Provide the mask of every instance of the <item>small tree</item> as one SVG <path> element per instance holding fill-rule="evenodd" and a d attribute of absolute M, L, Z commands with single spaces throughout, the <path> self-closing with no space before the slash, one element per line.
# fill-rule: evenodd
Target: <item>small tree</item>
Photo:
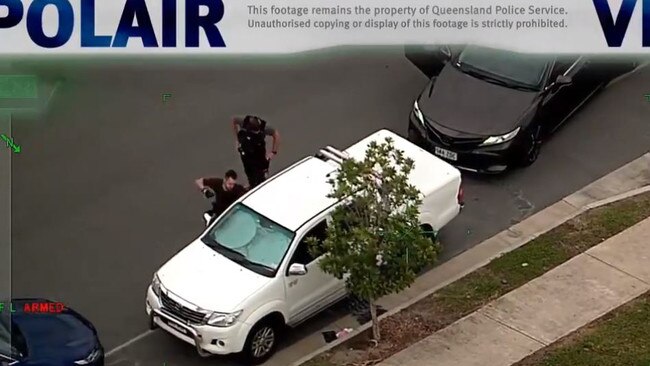
<path fill-rule="evenodd" d="M 320 262 L 321 269 L 340 279 L 344 278 L 349 292 L 368 303 L 372 320 L 373 337 L 377 342 L 381 339 L 376 302 L 381 297 L 398 292 L 410 286 L 424 267 L 434 262 L 439 248 L 436 242 L 421 229 L 419 221 L 419 208 L 422 201 L 420 190 L 409 184 L 408 177 L 414 166 L 412 160 L 405 157 L 403 151 L 396 150 L 390 137 L 380 144 L 374 142 L 369 145 L 363 161 L 348 159 L 343 162 L 335 176 L 328 181 L 333 187 L 330 197 L 346 202 L 334 211 L 326 240 L 322 244 L 322 248 L 327 254 Z M 319 254 L 316 246 L 312 244 L 311 249 L 314 254 Z"/>

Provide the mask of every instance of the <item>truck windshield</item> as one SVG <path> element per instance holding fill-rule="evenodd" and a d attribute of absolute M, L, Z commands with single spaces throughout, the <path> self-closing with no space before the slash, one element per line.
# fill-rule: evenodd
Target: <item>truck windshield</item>
<path fill-rule="evenodd" d="M 294 237 L 295 233 L 283 227 L 242 204 L 238 203 L 231 208 L 207 233 L 202 239 L 205 244 L 226 257 L 255 272 L 270 277 L 274 276 L 288 249 Z"/>

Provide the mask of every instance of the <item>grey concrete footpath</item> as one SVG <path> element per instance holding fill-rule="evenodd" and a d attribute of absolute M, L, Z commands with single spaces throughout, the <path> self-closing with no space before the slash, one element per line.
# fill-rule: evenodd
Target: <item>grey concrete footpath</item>
<path fill-rule="evenodd" d="M 514 290 L 464 318 L 430 336 L 379 364 L 381 366 L 423 366 L 427 365 L 446 366 L 483 366 L 488 359 L 491 366 L 508 366 L 545 347 L 625 303 L 650 290 L 650 217 L 640 223 L 609 239 L 519 288 Z"/>
<path fill-rule="evenodd" d="M 646 191 L 650 191 L 650 153 L 647 153 L 637 159 L 610 173 L 552 205 L 451 259 L 434 268 L 418 278 L 409 288 L 397 294 L 387 296 L 379 300 L 378 304 L 387 310 L 379 319 L 393 315 L 428 296 L 451 283 L 484 266 L 494 259 L 521 246 L 587 210 Z M 295 362 L 291 362 L 289 356 L 280 351 L 277 358 L 285 365 L 290 364 L 296 366 L 304 363 L 320 354 L 328 351 L 344 342 L 348 339 L 370 328 L 371 324 L 367 323 L 358 328 L 346 339 L 337 340 L 318 349 Z M 307 349 L 316 343 L 314 339 L 306 338 L 300 348 Z M 336 325 L 342 328 L 350 326 L 350 321 L 346 318 L 339 320 Z M 282 364 L 273 362 L 269 366 Z"/>

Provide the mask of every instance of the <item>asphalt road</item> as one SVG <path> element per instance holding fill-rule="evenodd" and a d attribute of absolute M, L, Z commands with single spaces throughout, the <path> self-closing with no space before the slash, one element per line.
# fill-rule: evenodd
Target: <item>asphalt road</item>
<path fill-rule="evenodd" d="M 278 59 L 265 62 L 195 62 L 189 65 L 143 61 L 105 65 L 95 62 L 84 64 L 63 63 L 42 72 L 51 80 L 62 79 L 47 114 L 38 120 L 14 119 L 13 134 L 24 150 L 13 161 L 12 283 L 14 297 L 32 296 L 59 299 L 87 316 L 97 327 L 107 351 L 147 331 L 143 294 L 155 270 L 200 233 L 206 203 L 193 186 L 193 178 L 221 173 L 230 168 L 241 170 L 228 121 L 233 114 L 259 113 L 279 129 L 284 141 L 272 168 L 275 172 L 327 143 L 343 148 L 379 128 L 387 127 L 405 135 L 412 100 L 426 84 L 426 77 L 403 57 L 400 50 L 367 53 L 328 54 L 291 61 Z M 581 111 L 545 146 L 538 162 L 528 169 L 493 178 L 465 177 L 467 209 L 443 231 L 444 259 L 457 254 L 648 151 L 650 145 L 649 104 L 642 97 L 650 92 L 650 70 L 644 69 L 609 87 Z M 158 331 L 132 344 L 109 360 L 109 365 L 229 365 L 229 359 L 200 359 L 192 348 Z M 162 94 L 172 94 L 165 103 Z"/>

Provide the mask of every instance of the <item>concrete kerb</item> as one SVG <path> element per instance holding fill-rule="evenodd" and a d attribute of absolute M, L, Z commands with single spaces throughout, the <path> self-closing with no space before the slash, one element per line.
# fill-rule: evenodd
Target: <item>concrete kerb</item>
<path fill-rule="evenodd" d="M 493 260 L 507 253 L 516 249 L 572 219 L 592 209 L 641 194 L 650 191 L 650 181 L 646 185 L 587 204 L 582 207 L 576 207 L 565 200 L 568 196 L 557 203 L 565 203 L 573 208 L 572 212 L 534 233 L 529 235 L 522 236 L 508 246 L 494 252 L 475 264 L 469 266 L 422 292 L 418 295 L 391 309 L 379 316 L 379 321 L 392 316 L 427 297 L 444 287 L 487 265 Z M 295 362 L 291 366 L 298 366 L 340 345 L 371 328 L 371 322 L 367 322 L 359 327 L 345 338 L 335 340 Z M 430 271 L 444 271 L 462 261 L 464 256 L 469 256 L 473 250 L 482 250 L 481 246 L 487 245 L 496 238 L 504 236 L 512 236 L 511 227 L 475 246 L 433 269 Z M 574 193 L 577 194 L 588 189 L 592 186 L 601 182 L 612 175 L 624 173 L 627 167 L 633 166 L 640 160 L 650 158 L 650 153 L 648 153 Z M 524 220 L 517 225 L 522 225 L 536 216 L 542 214 L 546 211 L 553 208 L 553 205 Z"/>
<path fill-rule="evenodd" d="M 650 184 L 645 186 L 641 187 L 621 194 L 589 204 L 580 210 L 580 213 L 602 206 L 631 197 L 650 191 Z"/>

